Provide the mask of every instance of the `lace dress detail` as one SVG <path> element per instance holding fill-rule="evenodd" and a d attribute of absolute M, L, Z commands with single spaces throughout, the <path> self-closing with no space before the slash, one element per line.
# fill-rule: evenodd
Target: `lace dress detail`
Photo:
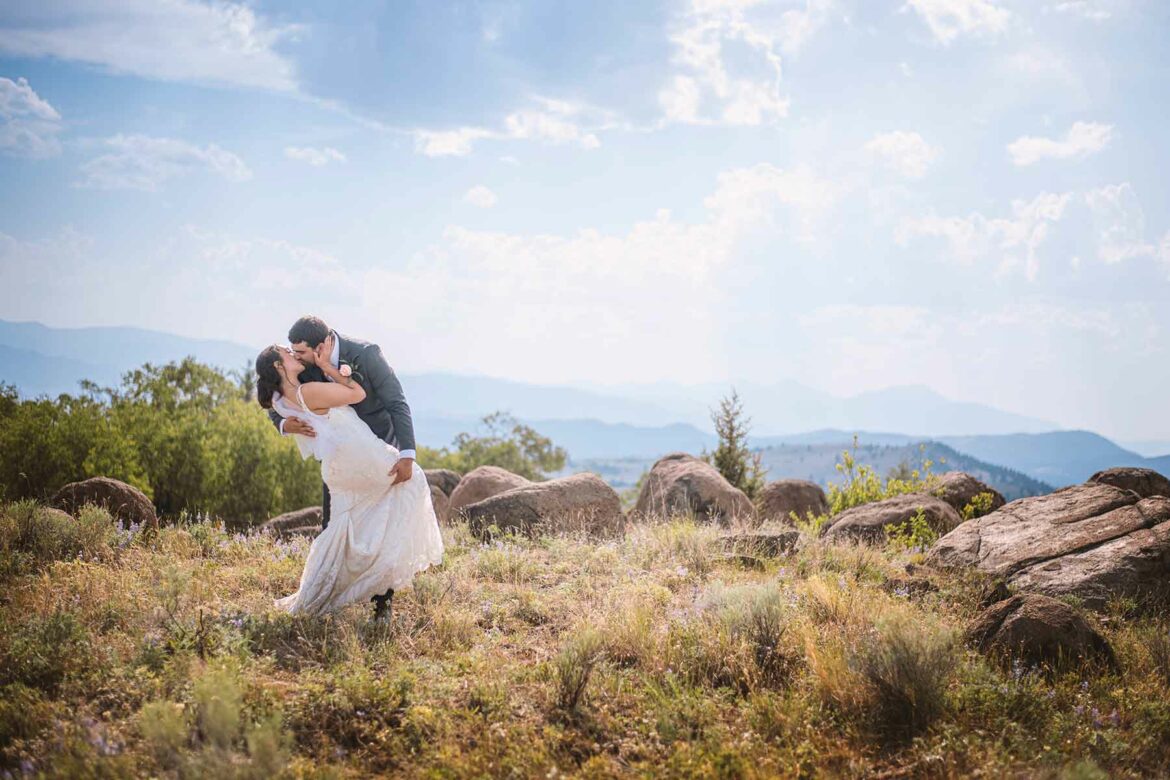
<path fill-rule="evenodd" d="M 295 417 L 308 421 L 315 429 L 316 437 L 295 436 L 302 455 L 320 460 L 322 476 L 331 494 L 331 518 L 328 526 L 312 543 L 297 593 L 276 602 L 278 607 L 294 613 L 320 614 L 356 602 L 363 602 L 390 589 L 399 590 L 410 585 L 415 574 L 442 561 L 443 546 L 425 474 L 415 462 L 411 479 L 391 486 L 388 473 L 400 456 L 396 448 L 377 438 L 351 407 L 336 407 L 319 416 L 308 409 L 298 389 L 299 409 L 277 394 L 273 406 L 284 418 Z"/>

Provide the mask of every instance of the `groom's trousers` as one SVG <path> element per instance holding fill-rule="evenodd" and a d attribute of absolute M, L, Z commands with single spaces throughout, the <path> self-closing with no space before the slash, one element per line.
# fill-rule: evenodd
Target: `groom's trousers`
<path fill-rule="evenodd" d="M 323 483 L 322 518 L 322 531 L 328 526 L 330 519 L 330 506 L 331 502 L 329 489 L 326 484 Z"/>

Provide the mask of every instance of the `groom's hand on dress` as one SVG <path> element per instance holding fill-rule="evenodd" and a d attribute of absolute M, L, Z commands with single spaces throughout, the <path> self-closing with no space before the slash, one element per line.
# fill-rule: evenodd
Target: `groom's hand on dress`
<path fill-rule="evenodd" d="M 388 475 L 392 477 L 391 486 L 395 485 L 401 482 L 407 481 L 412 477 L 414 460 L 410 458 L 400 458 L 389 472 Z"/>
<path fill-rule="evenodd" d="M 294 434 L 298 434 L 310 437 L 315 437 L 315 432 L 311 425 L 306 421 L 293 417 L 284 420 L 281 431 L 287 435 Z"/>

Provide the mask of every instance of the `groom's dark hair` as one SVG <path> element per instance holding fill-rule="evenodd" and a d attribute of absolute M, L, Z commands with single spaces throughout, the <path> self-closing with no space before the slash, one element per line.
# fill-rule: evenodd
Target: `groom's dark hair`
<path fill-rule="evenodd" d="M 320 318 L 313 316 L 304 316 L 297 320 L 291 328 L 288 334 L 289 341 L 294 345 L 304 341 L 310 348 L 315 348 L 325 341 L 331 332 L 329 326 Z"/>

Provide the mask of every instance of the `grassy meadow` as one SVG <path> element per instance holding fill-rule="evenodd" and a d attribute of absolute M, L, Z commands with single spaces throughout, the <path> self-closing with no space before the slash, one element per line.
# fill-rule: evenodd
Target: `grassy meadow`
<path fill-rule="evenodd" d="M 1165 616 L 1128 616 L 1124 603 L 1098 620 L 1117 652 L 1121 673 L 1072 668 L 1059 674 L 992 663 L 962 646 L 961 632 L 976 611 L 985 582 L 917 569 L 915 552 L 826 545 L 812 538 L 787 558 L 765 559 L 721 545 L 719 529 L 677 517 L 629 527 L 620 537 L 599 539 L 570 534 L 478 542 L 458 523 L 444 529 L 446 560 L 397 597 L 391 626 L 375 626 L 365 605 L 317 619 L 275 613 L 271 600 L 295 589 L 309 540 L 227 532 L 216 523 L 170 526 L 148 536 L 118 529 L 104 512 L 90 509 L 75 521 L 27 501 L 0 508 L 0 774 L 6 777 L 463 777 L 1093 777 L 1166 776 L 1170 767 L 1170 637 Z"/>

